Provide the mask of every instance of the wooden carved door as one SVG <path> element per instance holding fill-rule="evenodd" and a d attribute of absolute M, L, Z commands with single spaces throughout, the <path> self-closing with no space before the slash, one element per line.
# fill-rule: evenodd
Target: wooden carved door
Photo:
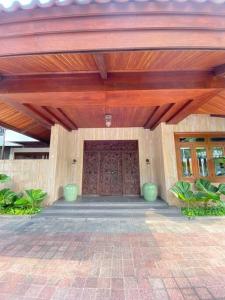
<path fill-rule="evenodd" d="M 83 182 L 83 194 L 90 195 L 138 195 L 140 192 L 139 165 L 138 148 L 138 141 L 85 141 L 84 146 Z"/>
<path fill-rule="evenodd" d="M 100 162 L 99 152 L 95 151 L 85 151 L 84 154 L 83 174 L 83 194 L 96 195 L 99 193 L 99 177 L 98 179 L 99 173 L 99 160 Z"/>
<path fill-rule="evenodd" d="M 122 166 L 122 153 L 120 152 L 114 151 L 111 151 L 107 152 L 101 152 L 100 157 L 100 194 L 103 195 L 122 195 L 123 193 L 123 187 Z"/>
<path fill-rule="evenodd" d="M 124 177 L 123 184 L 124 188 L 123 193 L 126 195 L 136 195 L 140 194 L 140 187 L 139 168 L 139 161 L 138 152 L 136 151 L 125 151 L 127 152 L 123 152 L 123 175 L 124 173 L 123 179 Z"/>

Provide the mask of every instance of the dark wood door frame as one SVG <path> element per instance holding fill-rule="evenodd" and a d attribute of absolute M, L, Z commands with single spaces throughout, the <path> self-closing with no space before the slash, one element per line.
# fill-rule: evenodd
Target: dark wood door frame
<path fill-rule="evenodd" d="M 107 141 L 84 141 L 83 175 L 82 194 L 87 195 L 140 195 L 140 177 L 139 160 L 138 141 L 134 140 L 121 140 Z"/>

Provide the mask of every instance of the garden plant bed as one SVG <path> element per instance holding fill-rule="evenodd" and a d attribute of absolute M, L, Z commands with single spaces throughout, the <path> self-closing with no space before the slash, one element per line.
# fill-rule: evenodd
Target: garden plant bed
<path fill-rule="evenodd" d="M 206 207 L 208 208 L 200 207 L 193 207 L 189 208 L 185 207 L 186 208 L 181 208 L 181 212 L 184 216 L 191 217 L 205 217 L 214 216 L 212 217 L 219 216 L 225 216 L 225 206 L 218 206 L 214 207 Z"/>
<path fill-rule="evenodd" d="M 40 212 L 42 210 L 39 208 L 22 208 L 24 209 L 20 208 L 1 208 L 0 211 L 0 215 L 15 215 L 19 216 L 20 215 L 24 216 L 29 215 L 34 215 Z"/>

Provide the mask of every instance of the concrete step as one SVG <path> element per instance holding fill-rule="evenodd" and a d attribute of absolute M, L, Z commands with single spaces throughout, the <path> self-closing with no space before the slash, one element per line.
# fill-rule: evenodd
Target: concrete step
<path fill-rule="evenodd" d="M 111 202 L 74 202 L 72 203 L 64 201 L 58 201 L 54 203 L 52 207 L 63 208 L 70 208 L 68 209 L 75 208 L 77 209 L 82 208 L 94 208 L 99 207 L 104 208 L 102 207 L 109 208 L 122 208 L 120 209 L 127 208 L 136 208 L 134 209 L 143 208 L 168 208 L 168 204 L 163 201 L 156 201 L 151 203 L 142 201 L 138 202 L 123 202 L 119 203 Z"/>
<path fill-rule="evenodd" d="M 116 213 L 120 212 L 127 213 L 136 213 L 155 212 L 153 213 L 159 212 L 170 213 L 178 211 L 180 209 L 173 207 L 157 209 L 159 208 L 138 208 L 140 209 L 134 208 L 119 208 L 113 207 L 115 208 L 107 207 L 93 207 L 95 208 L 90 207 L 86 207 L 78 208 L 74 207 L 69 209 L 68 207 L 66 208 L 60 208 L 52 206 L 52 207 L 47 208 L 42 212 L 52 212 L 59 213 L 59 212 L 67 214 L 72 213 L 79 213 L 77 212 L 90 213 L 94 212 L 97 213 L 106 213 L 111 212 Z"/>
<path fill-rule="evenodd" d="M 58 210 L 63 210 L 67 211 L 74 210 L 72 211 L 83 210 L 128 210 L 151 210 L 164 209 L 168 209 L 169 207 L 167 206 L 161 205 L 156 206 L 146 205 L 116 205 L 112 204 L 114 205 L 107 204 L 109 205 L 100 204 L 102 205 L 98 204 L 97 205 L 93 204 L 87 205 L 78 204 L 76 205 L 54 205 L 50 207 L 46 208 L 47 210 L 51 209 Z"/>
<path fill-rule="evenodd" d="M 43 216 L 52 216 L 73 217 L 71 218 L 80 217 L 87 218 L 96 217 L 100 217 L 104 218 L 109 217 L 143 217 L 156 215 L 165 216 L 173 216 L 180 215 L 180 213 L 179 209 L 175 208 L 161 209 L 141 209 L 143 210 L 127 209 L 122 210 L 120 209 L 113 209 L 115 210 L 109 209 L 82 209 L 74 210 L 76 209 L 70 210 L 67 209 L 65 210 L 62 209 L 60 210 L 52 208 L 50 209 L 45 209 L 42 213 Z"/>
<path fill-rule="evenodd" d="M 95 200 L 94 198 L 84 198 L 88 200 L 82 202 L 83 198 L 75 202 L 68 202 L 61 200 L 54 203 L 54 205 L 44 209 L 42 213 L 37 216 L 39 218 L 43 218 L 47 217 L 58 218 L 70 219 L 79 218 L 91 219 L 98 218 L 120 218 L 124 219 L 131 218 L 143 218 L 156 219 L 164 217 L 181 217 L 180 210 L 175 207 L 169 207 L 166 202 L 159 199 L 154 202 L 146 202 L 142 199 L 132 199 L 132 201 L 127 201 L 127 197 L 126 199 L 120 198 L 122 200 L 117 202 L 117 198 L 110 197 L 112 198 L 99 198 Z M 107 199 L 112 201 L 106 201 Z"/>
<path fill-rule="evenodd" d="M 59 213 L 42 213 L 34 217 L 37 218 L 51 218 L 72 219 L 93 219 L 97 218 L 106 219 L 140 219 L 140 218 L 144 219 L 154 220 L 156 219 L 161 220 L 164 218 L 184 218 L 180 213 L 168 214 L 170 215 L 164 214 L 127 214 L 119 213 L 115 214 L 111 213 L 107 214 L 99 214 L 95 213 L 89 214 L 84 214 L 80 213 L 76 214 L 71 214 L 67 215 Z"/>

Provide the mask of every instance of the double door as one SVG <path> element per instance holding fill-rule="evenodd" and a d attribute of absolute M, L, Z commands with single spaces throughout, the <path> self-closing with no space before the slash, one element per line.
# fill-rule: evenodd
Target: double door
<path fill-rule="evenodd" d="M 138 146 L 137 141 L 105 141 L 103 142 L 87 142 L 84 149 L 83 181 L 83 194 L 90 195 L 138 195 L 140 191 L 139 172 Z"/>

